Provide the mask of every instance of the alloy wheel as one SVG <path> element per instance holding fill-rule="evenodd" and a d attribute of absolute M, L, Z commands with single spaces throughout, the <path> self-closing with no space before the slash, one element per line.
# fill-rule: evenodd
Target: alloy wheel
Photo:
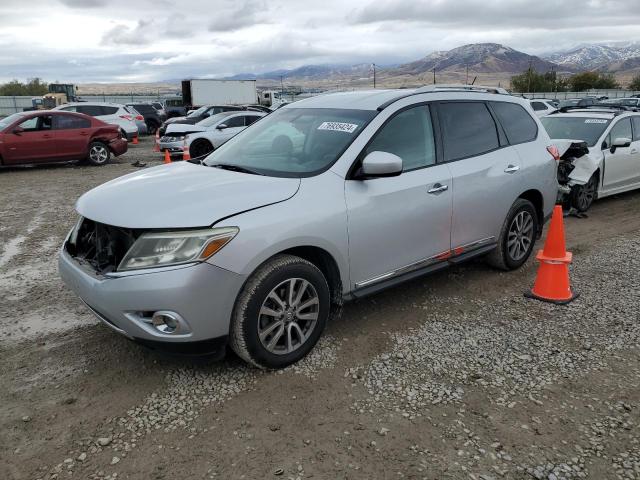
<path fill-rule="evenodd" d="M 280 283 L 268 294 L 260 309 L 257 327 L 261 344 L 271 353 L 278 355 L 289 354 L 304 345 L 313 332 L 318 320 L 320 303 L 318 293 L 311 283 L 301 278 L 291 278 Z"/>
<path fill-rule="evenodd" d="M 522 210 L 514 217 L 509 228 L 507 239 L 507 247 L 509 255 L 513 261 L 519 261 L 527 254 L 534 239 L 534 233 L 533 229 L 534 223 L 532 215 L 527 210 Z"/>
<path fill-rule="evenodd" d="M 596 177 L 592 176 L 586 184 L 580 187 L 577 198 L 578 208 L 579 210 L 584 211 L 588 209 L 593 201 L 595 197 L 596 189 Z"/>
<path fill-rule="evenodd" d="M 105 146 L 99 145 L 93 145 L 90 150 L 90 157 L 93 162 L 98 163 L 103 163 L 107 161 L 108 157 L 108 152 Z"/>

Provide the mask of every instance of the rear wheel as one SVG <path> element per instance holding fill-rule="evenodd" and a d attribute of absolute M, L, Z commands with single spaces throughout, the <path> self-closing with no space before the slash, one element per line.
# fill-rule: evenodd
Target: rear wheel
<path fill-rule="evenodd" d="M 487 256 L 487 260 L 490 265 L 501 270 L 511 270 L 516 269 L 523 265 L 529 257 L 533 249 L 538 230 L 539 220 L 534 205 L 528 200 L 519 198 L 512 206 L 503 224 L 496 249 Z"/>
<path fill-rule="evenodd" d="M 198 139 L 191 144 L 189 148 L 189 153 L 192 159 L 193 158 L 203 157 L 214 151 L 214 147 L 208 140 L 202 139 Z"/>
<path fill-rule="evenodd" d="M 149 122 L 146 122 L 147 128 L 147 134 L 150 135 L 155 135 L 156 131 L 157 131 L 159 126 L 156 122 L 151 121 L 147 121 Z"/>
<path fill-rule="evenodd" d="M 88 162 L 93 165 L 98 166 L 104 165 L 109 162 L 110 158 L 110 152 L 108 148 L 104 143 L 100 142 L 92 142 L 89 147 L 89 153 L 87 159 Z"/>
<path fill-rule="evenodd" d="M 313 264 L 301 258 L 290 255 L 278 255 L 263 265 L 250 277 L 237 299 L 233 314 L 230 335 L 230 345 L 239 356 L 252 365 L 264 368 L 282 368 L 295 362 L 307 355 L 317 342 L 326 324 L 330 310 L 330 294 L 327 282 L 321 271 Z"/>
<path fill-rule="evenodd" d="M 597 195 L 598 176 L 595 172 L 585 185 L 574 185 L 571 189 L 569 196 L 570 206 L 576 209 L 580 212 L 585 212 L 590 208 Z"/>

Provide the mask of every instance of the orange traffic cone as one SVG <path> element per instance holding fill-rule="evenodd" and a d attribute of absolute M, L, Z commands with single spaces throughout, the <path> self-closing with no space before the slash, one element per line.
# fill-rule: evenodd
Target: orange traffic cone
<path fill-rule="evenodd" d="M 562 207 L 557 204 L 554 208 L 552 219 L 543 250 L 539 251 L 536 258 L 541 262 L 533 289 L 524 295 L 528 297 L 557 304 L 566 304 L 577 298 L 579 294 L 573 293 L 570 286 L 568 265 L 572 262 L 572 253 L 565 250 L 565 242 Z"/>
<path fill-rule="evenodd" d="M 169 150 L 165 150 L 164 153 L 164 162 L 165 164 L 172 163 L 170 155 Z"/>
<path fill-rule="evenodd" d="M 133 139 L 132 144 L 137 145 L 139 143 L 137 134 L 136 136 L 133 137 Z"/>
<path fill-rule="evenodd" d="M 191 160 L 190 152 L 188 147 L 184 147 L 183 150 L 183 161 L 187 161 Z"/>

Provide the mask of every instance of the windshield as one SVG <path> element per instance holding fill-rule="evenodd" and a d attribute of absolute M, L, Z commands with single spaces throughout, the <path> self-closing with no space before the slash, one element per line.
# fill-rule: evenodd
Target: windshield
<path fill-rule="evenodd" d="M 238 112 L 226 112 L 224 113 L 219 113 L 211 116 L 197 123 L 197 125 L 205 127 L 208 127 L 216 124 L 216 123 L 232 114 Z"/>
<path fill-rule="evenodd" d="M 567 139 L 582 140 L 586 142 L 589 147 L 593 147 L 609 124 L 611 120 L 603 118 L 567 117 L 548 116 L 541 119 L 543 125 L 552 139 Z"/>
<path fill-rule="evenodd" d="M 564 100 L 560 101 L 559 105 L 560 107 L 573 106 L 577 106 L 580 100 L 578 99 L 574 99 L 572 100 Z"/>
<path fill-rule="evenodd" d="M 22 113 L 15 113 L 5 118 L 1 118 L 0 121 L 0 130 L 2 130 L 15 121 L 20 118 L 24 116 Z"/>
<path fill-rule="evenodd" d="M 187 115 L 188 118 L 191 117 L 201 116 L 207 109 L 209 107 L 201 107 Z"/>
<path fill-rule="evenodd" d="M 324 170 L 333 164 L 375 115 L 377 111 L 315 108 L 285 108 L 272 113 L 239 134 L 210 155 L 204 163 L 210 166 L 222 164 L 235 166 L 267 175 L 287 177 L 300 177 L 311 176 Z"/>

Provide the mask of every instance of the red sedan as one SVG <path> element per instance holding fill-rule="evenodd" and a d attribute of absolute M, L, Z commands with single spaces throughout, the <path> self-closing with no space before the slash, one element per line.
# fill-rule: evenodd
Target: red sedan
<path fill-rule="evenodd" d="M 117 156 L 127 152 L 127 141 L 120 137 L 119 127 L 107 124 L 100 120 L 83 114 L 59 111 L 37 111 L 31 112 L 17 113 L 0 120 L 0 165 L 10 165 L 60 162 L 74 160 L 85 160 L 94 165 L 103 165 L 109 162 L 111 155 Z"/>

